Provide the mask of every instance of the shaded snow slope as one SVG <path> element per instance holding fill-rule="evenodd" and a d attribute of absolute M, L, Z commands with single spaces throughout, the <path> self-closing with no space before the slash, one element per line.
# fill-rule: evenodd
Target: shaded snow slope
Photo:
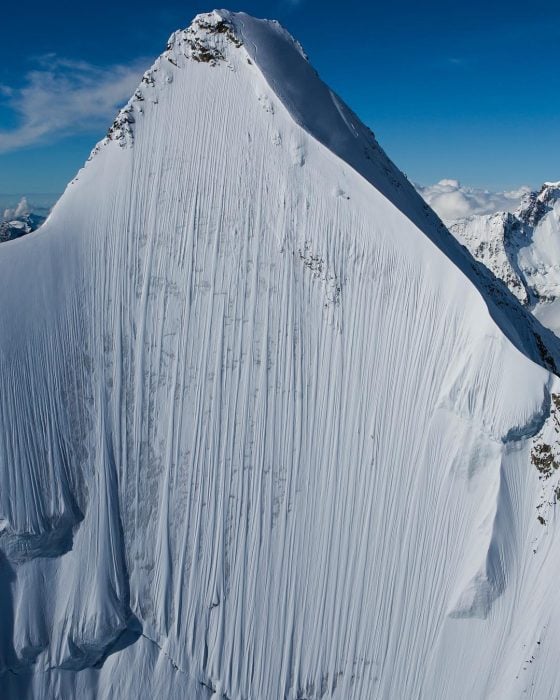
<path fill-rule="evenodd" d="M 556 346 L 514 299 L 451 238 L 358 122 L 307 69 L 300 47 L 277 25 L 223 12 L 199 16 L 188 30 L 178 32 L 40 230 L 0 247 L 0 318 L 0 603 L 0 677 L 10 697 L 151 698 L 486 698 L 555 696 L 560 687 L 554 656 L 560 634 L 555 595 L 559 555 L 555 546 L 555 467 L 545 481 L 538 463 L 555 433 L 558 380 L 542 366 L 556 362 Z M 306 110 L 305 92 L 325 102 L 324 111 Z M 353 156 L 368 151 L 372 169 Z M 546 499 L 545 526 L 536 518 Z"/>

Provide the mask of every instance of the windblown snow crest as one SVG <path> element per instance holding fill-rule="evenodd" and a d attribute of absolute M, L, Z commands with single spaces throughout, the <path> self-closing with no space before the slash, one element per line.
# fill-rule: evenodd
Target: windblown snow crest
<path fill-rule="evenodd" d="M 189 29 L 175 33 L 102 143 L 61 198 L 40 231 L 0 246 L 0 543 L 0 674 L 8 697 L 273 698 L 469 698 L 546 696 L 560 692 L 555 652 L 560 640 L 560 622 L 554 605 L 558 566 L 555 503 L 546 506 L 545 526 L 536 518 L 544 483 L 531 460 L 544 461 L 557 423 L 558 380 L 544 367 L 558 360 L 557 346 L 515 298 L 457 244 L 349 109 L 320 81 L 297 43 L 278 24 L 220 10 L 197 17 Z M 557 486 L 553 473 L 545 482 L 547 498 Z"/>

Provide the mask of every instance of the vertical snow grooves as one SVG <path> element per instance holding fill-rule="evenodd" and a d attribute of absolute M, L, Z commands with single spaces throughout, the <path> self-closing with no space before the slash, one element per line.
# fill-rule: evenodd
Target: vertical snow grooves
<path fill-rule="evenodd" d="M 530 600 L 535 584 L 550 596 L 553 578 L 538 582 L 530 564 L 536 482 L 527 474 L 528 438 L 503 443 L 512 426 L 527 426 L 540 410 L 549 375 L 510 344 L 492 319 L 479 292 L 445 255 L 370 183 L 297 124 L 239 46 L 221 64 L 184 60 L 165 83 L 163 66 L 135 118 L 133 149 L 110 142 L 100 149 L 60 201 L 39 234 L 0 249 L 0 419 L 0 543 L 15 568 L 13 653 L 25 668 L 35 662 L 27 696 L 128 696 L 208 697 L 212 689 L 226 698 L 483 698 L 507 679 L 521 652 L 507 636 L 510 628 L 523 637 L 525 617 L 510 611 L 531 608 L 531 634 L 553 614 Z M 482 566 L 496 591 L 485 618 L 453 617 L 453 607 Z M 73 539 L 55 551 L 23 542 L 49 533 L 63 521 Z M 122 650 L 116 640 L 135 617 L 143 634 Z M 541 545 L 539 567 L 550 572 L 555 549 Z M 538 688 L 559 687 L 543 670 Z M 31 274 L 36 284 L 21 284 Z"/>

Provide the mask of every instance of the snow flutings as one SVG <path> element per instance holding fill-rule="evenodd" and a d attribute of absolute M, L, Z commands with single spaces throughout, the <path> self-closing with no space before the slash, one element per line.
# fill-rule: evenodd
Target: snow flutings
<path fill-rule="evenodd" d="M 543 413 L 543 399 L 560 391 L 537 346 L 538 325 L 506 291 L 493 296 L 493 283 L 450 236 L 358 120 L 319 80 L 300 48 L 279 25 L 224 11 L 201 16 L 160 56 L 129 104 L 131 144 L 106 139 L 67 190 L 40 231 L 0 246 L 0 541 L 1 683 L 7 697 L 305 699 L 514 698 L 530 687 L 535 699 L 560 693 L 560 678 L 554 658 L 560 632 L 556 601 L 560 550 L 554 546 L 555 517 L 543 528 L 534 517 L 540 482 L 530 462 L 532 428 Z M 192 60 L 187 38 L 213 52 L 213 60 Z M 528 671 L 519 672 L 538 639 L 539 651 Z M 557 361 L 553 343 L 545 349 Z"/>

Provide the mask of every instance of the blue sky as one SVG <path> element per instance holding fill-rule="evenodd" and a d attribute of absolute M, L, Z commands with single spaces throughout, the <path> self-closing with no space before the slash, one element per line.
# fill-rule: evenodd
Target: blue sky
<path fill-rule="evenodd" d="M 278 19 L 300 40 L 323 79 L 352 107 L 374 132 L 393 160 L 416 182 L 428 184 L 450 177 L 472 186 L 500 190 L 560 179 L 560 85 L 557 52 L 560 41 L 560 6 L 556 3 L 483 1 L 422 3 L 403 0 L 382 3 L 348 0 L 344 3 L 286 0 L 247 3 L 229 8 Z M 12 3 L 0 26 L 0 193 L 60 192 L 82 164 L 97 140 L 103 136 L 118 104 L 124 102 L 145 69 L 163 49 L 171 31 L 186 26 L 197 12 L 213 9 L 206 3 L 138 1 L 128 4 L 99 1 L 74 6 L 55 0 L 49 3 Z"/>

